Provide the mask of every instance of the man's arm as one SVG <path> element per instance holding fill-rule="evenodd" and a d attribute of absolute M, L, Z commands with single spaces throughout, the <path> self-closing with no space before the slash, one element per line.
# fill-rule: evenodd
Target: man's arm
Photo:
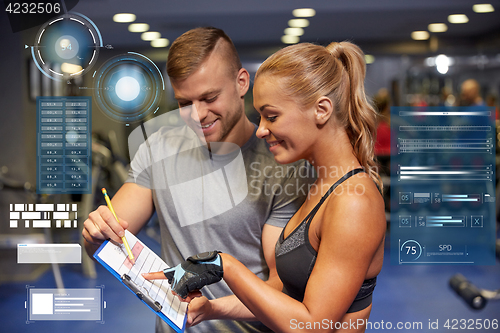
<path fill-rule="evenodd" d="M 85 242 L 85 248 L 89 256 L 92 256 L 98 248 L 105 240 L 110 239 L 118 243 L 122 242 L 121 238 L 126 228 L 135 235 L 148 222 L 154 210 L 151 190 L 133 183 L 125 183 L 119 190 L 111 200 L 114 209 L 120 221 L 118 223 L 109 209 L 105 206 L 101 206 L 96 210 L 90 213 L 88 218 L 84 223 L 84 227 L 82 232 Z"/>

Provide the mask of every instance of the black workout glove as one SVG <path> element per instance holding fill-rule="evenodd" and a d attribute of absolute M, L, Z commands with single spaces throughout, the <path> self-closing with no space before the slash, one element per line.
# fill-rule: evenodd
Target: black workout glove
<path fill-rule="evenodd" d="M 223 269 L 222 260 L 219 254 L 221 251 L 212 251 L 195 255 L 190 257 L 184 262 L 174 267 L 163 270 L 163 272 L 171 285 L 172 290 L 183 298 L 186 298 L 191 291 L 198 290 L 207 285 L 220 281 L 223 276 Z"/>

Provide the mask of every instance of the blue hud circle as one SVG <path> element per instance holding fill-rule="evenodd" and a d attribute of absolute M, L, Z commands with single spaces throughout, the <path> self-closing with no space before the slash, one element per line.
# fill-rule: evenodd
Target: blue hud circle
<path fill-rule="evenodd" d="M 72 77 L 82 75 L 91 69 L 97 60 L 99 49 L 102 45 L 102 38 L 99 31 L 93 22 L 84 15 L 73 13 L 67 13 L 52 19 L 45 23 L 39 30 L 36 36 L 34 45 L 31 49 L 32 57 L 39 70 L 45 75 L 54 80 L 65 80 Z"/>
<path fill-rule="evenodd" d="M 63 59 L 71 59 L 75 57 L 78 53 L 79 51 L 79 44 L 77 39 L 72 36 L 68 35 L 64 35 L 59 38 L 56 42 L 54 46 L 55 51 L 57 55 Z"/>
<path fill-rule="evenodd" d="M 95 73 L 94 90 L 94 97 L 97 104 L 102 111 L 113 120 L 124 122 L 133 122 L 141 119 L 156 109 L 161 99 L 164 88 L 164 83 L 162 75 L 157 66 L 148 58 L 137 53 L 130 52 L 126 54 L 117 56 L 104 63 L 99 70 Z"/>

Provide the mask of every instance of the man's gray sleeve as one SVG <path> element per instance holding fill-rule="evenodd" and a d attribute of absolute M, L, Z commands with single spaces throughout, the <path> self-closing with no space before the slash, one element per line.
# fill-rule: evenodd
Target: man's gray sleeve
<path fill-rule="evenodd" d="M 288 167 L 286 177 L 280 184 L 280 186 L 275 186 L 275 193 L 271 212 L 266 222 L 266 224 L 283 228 L 304 202 L 307 197 L 309 189 L 314 182 L 315 181 L 314 170 L 310 164 L 306 161 L 302 161 L 298 163 L 295 163 L 293 167 Z"/>
<path fill-rule="evenodd" d="M 147 148 L 146 143 L 142 143 L 140 147 L 130 163 L 130 167 L 129 171 L 128 176 L 125 182 L 134 183 L 143 186 L 147 188 L 152 188 L 151 183 L 151 171 L 152 165 L 148 164 L 151 159 L 149 152 Z"/>

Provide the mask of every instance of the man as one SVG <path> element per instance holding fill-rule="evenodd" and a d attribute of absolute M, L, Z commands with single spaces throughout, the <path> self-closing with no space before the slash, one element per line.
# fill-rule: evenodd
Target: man
<path fill-rule="evenodd" d="M 461 101 L 460 106 L 483 106 L 485 105 L 482 98 L 480 94 L 480 85 L 476 80 L 472 79 L 467 79 L 462 83 L 461 88 Z"/>
<path fill-rule="evenodd" d="M 162 256 L 168 265 L 173 266 L 194 254 L 212 250 L 221 250 L 236 257 L 261 278 L 277 288 L 281 288 L 274 261 L 274 247 L 283 227 L 303 202 L 311 184 L 310 170 L 304 162 L 289 166 L 278 166 L 263 140 L 255 136 L 256 126 L 249 121 L 244 112 L 244 97 L 249 87 L 249 73 L 242 67 L 233 43 L 222 30 L 213 28 L 197 28 L 183 34 L 171 45 L 166 68 L 180 109 L 180 115 L 187 125 L 171 130 L 161 129 L 149 137 L 139 149 L 131 164 L 130 177 L 111 200 L 120 222 L 116 222 L 107 207 L 102 206 L 90 214 L 83 231 L 87 252 L 91 255 L 103 241 L 109 238 L 119 243 L 125 228 L 136 235 L 155 211 L 159 214 L 162 244 Z M 191 302 L 189 323 L 197 324 L 200 320 L 211 319 L 210 309 L 216 307 L 226 314 L 223 319 L 247 319 L 253 316 L 234 295 L 230 291 L 223 283 L 204 288 L 203 294 L 212 300 L 208 303 L 204 297 Z M 209 320 L 190 328 L 190 332 L 258 332 L 267 330 L 261 323 Z M 229 168 L 237 164 L 240 155 L 246 179 L 235 177 L 241 170 Z M 168 325 L 157 319 L 157 332 L 168 331 Z M 222 209 L 224 197 L 230 197 L 230 208 Z M 185 184 L 196 184 L 198 192 Z"/>

